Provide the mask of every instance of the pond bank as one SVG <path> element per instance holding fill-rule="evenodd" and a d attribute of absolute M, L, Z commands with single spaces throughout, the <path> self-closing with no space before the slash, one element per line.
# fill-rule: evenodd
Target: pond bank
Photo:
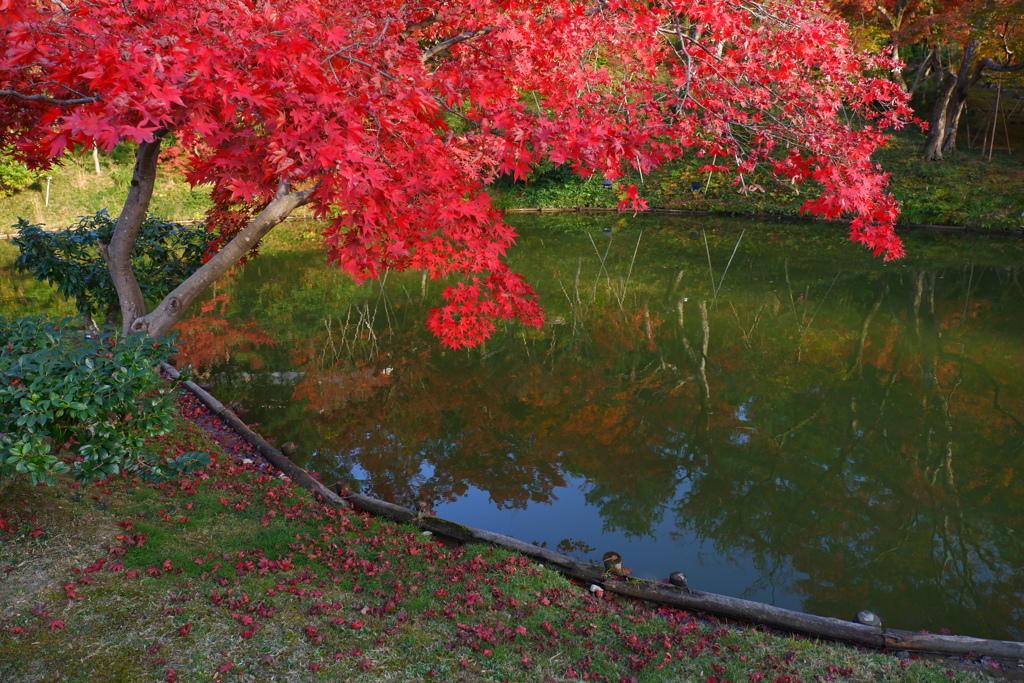
<path fill-rule="evenodd" d="M 1005 660 L 1004 665 L 1014 666 L 1024 661 L 1024 643 L 953 635 L 918 633 L 818 616 L 775 607 L 765 604 L 667 585 L 629 579 L 622 581 L 593 566 L 566 555 L 509 537 L 416 512 L 401 506 L 344 490 L 332 491 L 253 431 L 213 396 L 190 380 L 183 385 L 282 473 L 314 493 L 323 504 L 338 508 L 348 505 L 402 524 L 409 524 L 462 543 L 486 543 L 529 556 L 568 577 L 608 592 L 661 605 L 700 611 L 815 637 L 882 649 L 972 657 L 985 657 Z M 175 379 L 178 375 L 176 369 L 165 364 L 162 369 Z"/>
<path fill-rule="evenodd" d="M 983 681 L 985 677 L 946 661 L 903 659 L 697 619 L 686 611 L 652 607 L 606 594 L 601 600 L 521 556 L 485 546 L 440 544 L 434 537 L 348 509 L 324 508 L 303 490 L 260 469 L 250 449 L 191 396 L 183 393 L 181 430 L 155 446 L 162 450 L 209 450 L 216 460 L 206 471 L 155 486 L 117 477 L 89 486 L 30 487 L 15 481 L 0 496 L 0 567 L 0 604 L 11 609 L 0 616 L 0 680 L 20 681 L 327 681 L 376 682 L 384 680 L 513 681 L 819 681 Z"/>
<path fill-rule="evenodd" d="M 688 216 L 702 216 L 759 220 L 802 222 L 844 226 L 849 226 L 849 221 L 824 219 L 800 214 L 750 213 L 723 210 L 719 211 L 661 208 L 656 207 L 634 212 L 638 214 Z M 960 233 L 982 235 L 1000 235 L 1024 237 L 1024 226 L 1015 230 L 1007 229 L 993 229 L 965 226 L 945 225 L 905 222 L 900 222 L 896 224 L 896 231 L 923 230 L 938 232 Z M 514 214 L 531 214 L 583 213 L 587 214 L 634 213 L 628 210 L 622 211 L 616 208 L 602 207 L 577 206 L 575 207 L 522 207 L 505 209 L 503 213 Z"/>
<path fill-rule="evenodd" d="M 675 160 L 643 177 L 635 173 L 621 179 L 615 188 L 603 188 L 600 179 L 583 180 L 559 168 L 533 176 L 529 182 L 511 182 L 500 178 L 490 187 L 496 204 L 503 209 L 538 206 L 551 207 L 569 207 L 579 205 L 614 207 L 625 195 L 621 188 L 634 183 L 648 205 L 671 209 L 710 210 L 724 214 L 760 214 L 799 219 L 801 206 L 814 192 L 813 188 L 801 188 L 775 178 L 761 169 L 745 176 L 745 186 L 758 189 L 743 194 L 729 173 L 700 173 L 706 159 Z M 892 136 L 888 145 L 877 150 L 874 157 L 891 176 L 888 190 L 901 204 L 900 220 L 910 223 L 934 225 L 962 225 L 977 228 L 1016 231 L 1024 224 L 1024 196 L 1018 191 L 1024 181 L 1024 162 L 1019 154 L 998 153 L 991 161 L 977 150 L 961 150 L 939 163 L 923 161 L 919 152 L 925 140 L 920 132 L 904 131 Z"/>

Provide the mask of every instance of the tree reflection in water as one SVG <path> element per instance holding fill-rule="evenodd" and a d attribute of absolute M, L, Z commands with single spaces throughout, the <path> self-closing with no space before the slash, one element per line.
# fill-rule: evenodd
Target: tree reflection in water
<path fill-rule="evenodd" d="M 701 589 L 755 597 L 845 618 L 866 607 L 882 614 L 891 626 L 1020 638 L 1023 549 L 1015 531 L 1024 517 L 1020 457 L 1024 449 L 1024 337 L 1020 267 L 950 259 L 884 265 L 815 235 L 820 243 L 797 245 L 804 234 L 749 230 L 724 277 L 723 272 L 740 233 L 723 224 L 704 241 L 648 221 L 643 237 L 631 231 L 527 234 L 514 265 L 537 285 L 550 322 L 541 332 L 506 326 L 481 348 L 456 353 L 441 349 L 423 330 L 425 311 L 437 303 L 438 285 L 410 275 L 358 289 L 298 250 L 270 250 L 236 276 L 228 309 L 240 322 L 260 318 L 261 331 L 277 342 L 207 369 L 223 400 L 241 399 L 265 434 L 305 445 L 306 464 L 331 477 L 358 475 L 375 495 L 407 504 L 426 498 L 443 517 L 446 505 L 469 499 L 510 514 L 578 499 L 608 534 L 583 536 L 551 517 L 538 542 L 602 551 L 610 538 L 627 539 L 637 557 L 667 556 L 668 565 L 632 566 L 638 574 L 662 578 L 674 569 L 733 562 L 743 565 L 746 585 L 701 585 Z"/>

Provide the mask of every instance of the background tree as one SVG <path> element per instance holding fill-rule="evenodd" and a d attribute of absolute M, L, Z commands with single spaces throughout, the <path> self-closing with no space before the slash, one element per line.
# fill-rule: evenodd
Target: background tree
<path fill-rule="evenodd" d="M 19 157 L 42 168 L 75 146 L 109 148 L 126 139 L 139 143 L 133 179 L 106 254 L 126 331 L 160 335 L 172 327 L 195 297 L 254 247 L 266 233 L 301 205 L 329 223 L 323 234 L 328 259 L 359 280 L 389 269 L 424 268 L 433 278 L 458 273 L 464 280 L 445 291 L 446 305 L 430 313 L 427 326 L 450 347 L 474 344 L 492 332 L 495 319 L 514 318 L 535 326 L 543 320 L 533 290 L 502 261 L 515 236 L 491 205 L 484 186 L 501 172 L 521 176 L 540 160 L 569 165 L 578 173 L 616 178 L 631 166 L 644 172 L 683 153 L 711 159 L 705 170 L 733 171 L 741 188 L 744 174 L 760 164 L 793 183 L 811 182 L 820 192 L 804 209 L 827 217 L 852 216 L 851 238 L 890 258 L 903 254 L 892 227 L 898 207 L 885 192 L 887 178 L 870 160 L 871 151 L 910 115 L 901 89 L 880 76 L 896 66 L 891 60 L 862 55 L 850 46 L 845 25 L 810 0 L 677 2 L 493 0 L 355 3 L 350 0 L 145 2 L 6 0 L 0 26 L 6 48 L 0 59 L 0 143 L 15 145 Z M 209 218 L 220 248 L 210 260 L 148 311 L 129 258 L 153 191 L 161 141 L 170 131 L 187 151 L 186 176 L 192 184 L 210 184 L 215 207 Z M 634 187 L 628 189 L 632 205 L 641 206 Z"/>
<path fill-rule="evenodd" d="M 927 14 L 933 4 L 933 0 L 846 0 L 835 3 L 843 15 L 870 28 L 869 33 L 881 35 L 881 42 L 888 45 L 894 58 L 900 59 L 900 50 L 908 41 L 908 28 L 915 25 L 921 13 Z M 894 70 L 893 75 L 894 80 L 901 85 L 907 87 L 901 70 Z"/>
<path fill-rule="evenodd" d="M 926 160 L 938 161 L 955 149 L 960 118 L 966 106 L 968 94 L 984 75 L 1000 78 L 1024 71 L 1024 62 L 1020 58 L 1019 51 L 1024 45 L 1024 0 L 977 0 L 957 5 L 933 19 L 934 30 L 944 32 L 949 39 L 960 45 L 960 59 L 958 65 L 951 60 L 949 68 L 941 73 L 937 94 L 930 118 L 930 127 L 924 151 Z"/>

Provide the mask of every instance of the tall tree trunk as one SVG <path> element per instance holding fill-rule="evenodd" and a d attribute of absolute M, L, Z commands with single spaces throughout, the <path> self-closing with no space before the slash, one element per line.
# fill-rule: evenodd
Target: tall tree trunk
<path fill-rule="evenodd" d="M 925 145 L 924 156 L 927 161 L 940 161 L 944 154 L 955 150 L 957 129 L 966 101 L 969 90 L 981 75 L 981 64 L 975 67 L 974 63 L 978 48 L 978 42 L 972 38 L 966 44 L 958 73 L 948 72 L 941 81 L 930 124 L 929 135 Z"/>
<path fill-rule="evenodd" d="M 101 251 L 106 260 L 111 278 L 117 292 L 122 314 L 122 332 L 127 335 L 131 332 L 131 322 L 146 314 L 143 295 L 131 265 L 131 254 L 136 242 L 140 226 L 148 211 L 155 183 L 157 164 L 162 136 L 167 131 L 159 131 L 152 142 L 144 142 L 139 145 L 129 191 L 109 245 L 100 245 Z"/>

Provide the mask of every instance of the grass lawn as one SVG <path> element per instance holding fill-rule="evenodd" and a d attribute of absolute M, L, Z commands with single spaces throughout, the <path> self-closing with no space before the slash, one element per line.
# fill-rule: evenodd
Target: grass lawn
<path fill-rule="evenodd" d="M 66 156 L 63 163 L 37 179 L 35 183 L 9 197 L 0 197 L 0 234 L 14 232 L 13 226 L 19 218 L 51 228 L 63 228 L 76 222 L 78 217 L 93 214 L 105 207 L 112 216 L 119 215 L 129 187 L 134 163 L 134 150 L 123 144 L 109 155 L 99 154 L 100 173 L 96 173 L 92 154 Z M 165 219 L 175 221 L 202 219 L 210 205 L 209 191 L 203 188 L 193 189 L 176 173 L 160 170 L 150 212 Z"/>

